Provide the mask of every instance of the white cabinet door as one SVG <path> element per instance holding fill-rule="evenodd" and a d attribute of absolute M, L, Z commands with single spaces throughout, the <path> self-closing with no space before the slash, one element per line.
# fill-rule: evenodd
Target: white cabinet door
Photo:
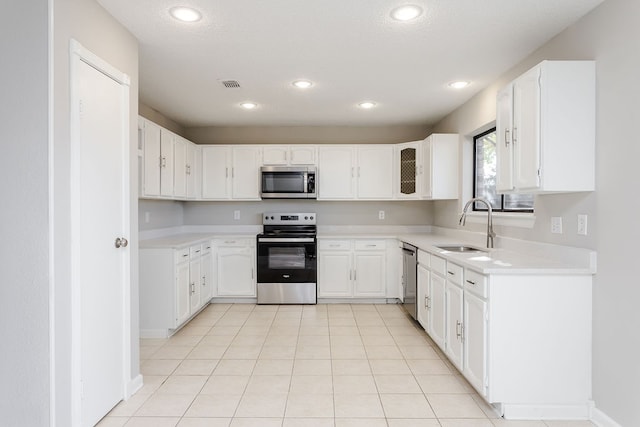
<path fill-rule="evenodd" d="M 289 146 L 283 146 L 279 145 L 275 146 L 268 145 L 263 147 L 263 165 L 287 165 L 289 160 L 288 157 L 289 150 Z"/>
<path fill-rule="evenodd" d="M 202 277 L 201 275 L 202 271 L 202 260 L 200 256 L 198 256 L 190 260 L 189 266 L 190 298 L 190 314 L 192 314 L 199 310 L 201 306 L 201 299 Z"/>
<path fill-rule="evenodd" d="M 219 247 L 217 250 L 217 295 L 229 297 L 233 296 L 242 297 L 256 297 L 255 266 L 255 251 L 249 247 Z"/>
<path fill-rule="evenodd" d="M 422 166 L 422 141 L 416 141 L 396 145 L 396 162 L 397 162 L 395 182 L 395 192 L 397 198 L 406 199 L 415 199 L 419 198 L 421 190 L 419 183 L 419 172 Z"/>
<path fill-rule="evenodd" d="M 513 82 L 513 120 L 512 137 L 514 153 L 513 157 L 514 165 L 514 186 L 519 189 L 537 189 L 540 185 L 539 177 L 540 165 L 540 86 L 540 67 L 535 67 Z"/>
<path fill-rule="evenodd" d="M 459 195 L 459 136 L 456 134 L 433 134 L 424 140 L 423 145 L 423 160 L 421 165 L 419 165 L 419 186 L 423 198 L 434 200 L 451 199 L 457 199 Z"/>
<path fill-rule="evenodd" d="M 393 199 L 393 145 L 379 145 L 377 146 L 360 146 L 357 150 L 357 197 L 360 199 Z"/>
<path fill-rule="evenodd" d="M 318 266 L 318 296 L 323 297 L 352 297 L 352 292 L 351 286 L 352 282 L 352 272 L 351 251 L 330 251 L 319 251 Z"/>
<path fill-rule="evenodd" d="M 317 150 L 316 146 L 312 145 L 300 145 L 296 146 L 291 146 L 290 148 L 289 155 L 290 165 L 307 165 L 311 166 L 316 165 L 316 154 Z"/>
<path fill-rule="evenodd" d="M 236 146 L 232 148 L 232 196 L 234 199 L 253 200 L 259 200 L 260 198 L 260 149 L 257 147 L 250 147 Z"/>
<path fill-rule="evenodd" d="M 464 326 L 463 319 L 463 289 L 451 283 L 447 282 L 446 287 L 446 295 L 445 299 L 446 303 L 446 320 L 445 353 L 453 364 L 462 371 L 463 361 L 463 330 Z"/>
<path fill-rule="evenodd" d="M 212 200 L 222 200 L 230 198 L 230 151 L 228 147 L 224 146 L 216 146 L 211 145 L 202 147 L 202 195 L 203 199 Z"/>
<path fill-rule="evenodd" d="M 139 124 L 142 139 L 143 157 L 143 174 L 142 195 L 147 196 L 159 196 L 160 192 L 161 166 L 163 162 L 161 154 L 161 128 L 154 123 L 140 117 Z"/>
<path fill-rule="evenodd" d="M 208 304 L 213 296 L 214 274 L 214 263 L 213 254 L 211 250 L 211 243 L 203 244 L 203 252 L 201 260 L 201 301 L 203 305 Z"/>
<path fill-rule="evenodd" d="M 445 278 L 432 271 L 430 277 L 430 289 L 431 293 L 430 304 L 430 309 L 428 315 L 428 327 L 427 332 L 433 340 L 441 349 L 445 348 L 446 309 L 445 304 L 445 291 L 446 283 Z"/>
<path fill-rule="evenodd" d="M 187 167 L 186 174 L 187 172 L 186 194 L 188 199 L 200 199 L 202 192 L 202 171 L 201 148 L 192 143 L 187 142 Z"/>
<path fill-rule="evenodd" d="M 174 190 L 174 149 L 175 135 L 171 132 L 161 127 L 161 145 L 160 149 L 161 153 L 160 184 L 160 195 L 168 197 L 173 196 Z"/>
<path fill-rule="evenodd" d="M 362 251 L 354 253 L 354 271 L 353 275 L 354 285 L 353 297 L 386 297 L 386 252 L 378 251 Z"/>
<path fill-rule="evenodd" d="M 428 331 L 429 327 L 428 314 L 429 316 L 429 303 L 430 293 L 429 289 L 430 285 L 430 271 L 422 265 L 420 263 L 417 268 L 417 319 L 424 329 Z"/>
<path fill-rule="evenodd" d="M 496 130 L 497 139 L 496 148 L 496 188 L 498 192 L 503 191 L 509 191 L 513 190 L 513 149 L 512 132 L 511 128 L 513 117 L 513 86 L 510 84 L 499 92 L 497 96 L 497 107 Z"/>
<path fill-rule="evenodd" d="M 464 365 L 463 374 L 470 383 L 481 395 L 486 396 L 486 384 L 485 380 L 487 361 L 487 335 L 488 327 L 487 302 L 465 290 L 464 295 Z"/>
<path fill-rule="evenodd" d="M 175 321 L 174 328 L 180 325 L 190 317 L 190 279 L 189 272 L 190 266 L 188 261 L 179 263 L 176 267 L 175 290 L 176 294 Z"/>
<path fill-rule="evenodd" d="M 322 147 L 319 147 L 319 160 L 318 171 L 319 175 L 318 194 L 318 199 L 353 199 L 355 196 L 354 186 L 355 168 L 355 148 L 352 146 L 340 146 Z"/>
<path fill-rule="evenodd" d="M 175 198 L 186 198 L 187 192 L 187 146 L 188 142 L 183 138 L 176 136 L 174 138 L 174 192 L 173 194 Z"/>

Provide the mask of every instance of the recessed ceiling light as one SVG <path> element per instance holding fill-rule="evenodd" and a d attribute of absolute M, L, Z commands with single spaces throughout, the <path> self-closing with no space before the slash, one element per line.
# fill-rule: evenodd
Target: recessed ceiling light
<path fill-rule="evenodd" d="M 244 102 L 240 104 L 241 107 L 245 109 L 250 110 L 257 108 L 258 105 L 256 103 L 252 102 Z"/>
<path fill-rule="evenodd" d="M 185 22 L 194 22 L 199 21 L 202 17 L 201 13 L 193 8 L 185 7 L 179 6 L 181 7 L 175 7 L 170 9 L 170 14 L 176 19 Z"/>
<path fill-rule="evenodd" d="M 455 81 L 449 83 L 448 86 L 455 89 L 461 89 L 466 87 L 471 83 L 467 81 Z"/>
<path fill-rule="evenodd" d="M 305 89 L 310 87 L 314 84 L 310 81 L 306 80 L 297 80 L 292 83 L 295 87 L 302 89 Z"/>
<path fill-rule="evenodd" d="M 376 103 L 371 101 L 365 101 L 358 104 L 359 107 L 365 109 L 370 109 L 376 106 Z"/>
<path fill-rule="evenodd" d="M 403 21 L 408 21 L 412 20 L 416 18 L 422 14 L 422 8 L 416 5 L 405 5 L 394 9 L 391 12 L 391 17 L 396 20 Z"/>

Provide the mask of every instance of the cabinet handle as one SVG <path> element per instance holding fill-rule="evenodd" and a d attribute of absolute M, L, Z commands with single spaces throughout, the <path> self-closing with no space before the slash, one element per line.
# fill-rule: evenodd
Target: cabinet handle
<path fill-rule="evenodd" d="M 228 178 L 229 174 L 228 173 L 228 167 L 225 167 L 225 178 Z"/>
<path fill-rule="evenodd" d="M 166 157 L 162 156 L 160 158 L 160 166 L 161 168 L 165 168 L 166 166 Z"/>
<path fill-rule="evenodd" d="M 366 247 L 377 247 L 377 245 L 375 244 L 367 244 Z"/>
<path fill-rule="evenodd" d="M 336 248 L 340 246 L 339 244 L 330 244 L 329 246 L 333 248 Z"/>
<path fill-rule="evenodd" d="M 187 164 L 186 167 L 186 173 L 187 175 L 191 175 L 191 166 Z"/>
<path fill-rule="evenodd" d="M 517 141 L 517 129 L 515 126 L 513 129 L 512 139 L 512 143 L 515 144 Z"/>
<path fill-rule="evenodd" d="M 510 140 L 509 142 L 509 137 L 510 131 L 507 127 L 507 129 L 505 129 L 505 133 L 504 137 L 505 143 L 505 147 L 508 147 Z"/>
<path fill-rule="evenodd" d="M 450 275 L 454 275 L 455 273 L 451 271 L 447 271 L 448 274 Z"/>
<path fill-rule="evenodd" d="M 224 242 L 227 244 L 234 244 L 237 242 L 234 240 L 228 240 Z"/>
<path fill-rule="evenodd" d="M 477 283 L 475 282 L 470 280 L 466 280 L 466 282 L 472 285 L 474 285 Z"/>
<path fill-rule="evenodd" d="M 425 296 L 425 300 L 424 304 L 426 309 L 429 309 L 430 307 L 429 302 L 430 298 L 427 296 Z"/>
<path fill-rule="evenodd" d="M 190 255 L 188 254 L 183 254 L 182 257 L 187 257 Z"/>
<path fill-rule="evenodd" d="M 362 168 L 358 167 L 358 174 L 357 175 L 359 179 L 361 175 L 360 169 Z"/>
<path fill-rule="evenodd" d="M 253 281 L 254 277 L 254 270 L 252 267 L 251 272 L 251 278 Z"/>
<path fill-rule="evenodd" d="M 350 270 L 349 275 L 349 280 L 353 280 L 353 270 Z"/>
<path fill-rule="evenodd" d="M 353 166 L 351 169 L 351 174 L 352 178 L 355 177 L 355 169 Z"/>
<path fill-rule="evenodd" d="M 202 285 L 203 287 L 206 286 L 206 276 L 202 276 Z"/>
<path fill-rule="evenodd" d="M 234 172 L 235 168 L 233 166 L 231 169 L 231 175 L 233 179 L 235 177 Z"/>
<path fill-rule="evenodd" d="M 191 294 L 194 294 L 195 292 L 195 283 L 191 283 L 190 285 L 191 289 Z"/>
<path fill-rule="evenodd" d="M 456 321 L 456 337 L 461 340 L 462 336 L 462 330 L 461 326 L 462 326 L 460 321 Z"/>
<path fill-rule="evenodd" d="M 356 270 L 353 270 L 353 279 L 355 282 L 356 278 Z"/>

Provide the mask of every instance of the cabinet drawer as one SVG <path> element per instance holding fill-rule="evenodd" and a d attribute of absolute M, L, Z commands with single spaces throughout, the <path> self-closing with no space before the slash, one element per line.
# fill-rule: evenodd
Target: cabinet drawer
<path fill-rule="evenodd" d="M 431 255 L 427 252 L 420 250 L 418 250 L 417 257 L 418 263 L 426 268 L 430 268 L 430 261 Z"/>
<path fill-rule="evenodd" d="M 462 286 L 463 273 L 464 269 L 460 266 L 447 261 L 446 271 L 447 275 L 446 273 L 447 280 L 458 285 Z"/>
<path fill-rule="evenodd" d="M 447 264 L 446 260 L 437 256 L 431 254 L 430 259 L 430 266 L 431 270 L 443 276 L 446 276 L 446 264 Z"/>
<path fill-rule="evenodd" d="M 321 250 L 351 250 L 351 240 L 318 240 L 318 248 Z"/>
<path fill-rule="evenodd" d="M 184 249 L 179 249 L 175 251 L 175 262 L 177 263 L 184 262 L 189 260 L 190 250 L 190 248 L 182 248 Z"/>
<path fill-rule="evenodd" d="M 382 240 L 355 240 L 355 250 L 386 250 L 386 241 Z"/>
<path fill-rule="evenodd" d="M 474 271 L 466 269 L 465 272 L 464 288 L 469 291 L 483 298 L 487 298 L 488 277 Z"/>
<path fill-rule="evenodd" d="M 213 246 L 223 246 L 227 247 L 231 246 L 236 247 L 245 247 L 252 246 L 256 241 L 252 239 L 236 238 L 228 238 L 226 239 L 217 239 L 213 241 Z"/>
<path fill-rule="evenodd" d="M 200 256 L 202 253 L 202 245 L 200 244 L 198 245 L 194 245 L 189 248 L 189 254 L 191 258 L 194 258 Z"/>

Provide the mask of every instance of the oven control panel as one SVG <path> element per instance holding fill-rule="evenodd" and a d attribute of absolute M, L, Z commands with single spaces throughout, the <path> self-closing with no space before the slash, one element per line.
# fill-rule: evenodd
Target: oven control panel
<path fill-rule="evenodd" d="M 316 213 L 277 213 L 271 212 L 269 213 L 264 213 L 263 218 L 263 225 L 316 225 Z"/>

